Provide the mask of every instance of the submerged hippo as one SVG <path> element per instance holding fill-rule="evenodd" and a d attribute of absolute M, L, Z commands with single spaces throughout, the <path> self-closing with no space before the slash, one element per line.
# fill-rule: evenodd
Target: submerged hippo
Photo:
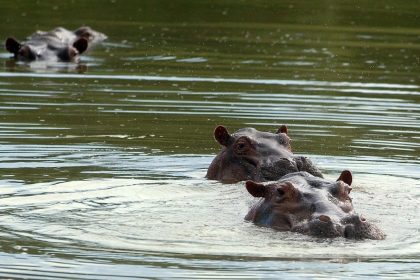
<path fill-rule="evenodd" d="M 61 27 L 59 27 L 49 32 L 38 31 L 28 37 L 25 42 L 19 42 L 15 39 L 10 37 L 6 39 L 5 46 L 8 51 L 14 54 L 15 59 L 25 61 L 43 60 L 60 61 L 68 62 L 77 60 L 78 56 L 87 50 L 90 46 L 107 38 L 104 34 L 93 30 L 89 27 L 81 27 L 73 32 Z"/>
<path fill-rule="evenodd" d="M 271 227 L 278 230 L 297 232 L 323 238 L 343 237 L 353 239 L 384 239 L 385 235 L 378 227 L 354 212 L 352 200 L 349 196 L 351 189 L 352 175 L 350 171 L 343 171 L 337 181 L 332 181 L 313 176 L 306 172 L 297 172 L 286 175 L 276 182 L 263 184 L 252 181 L 246 181 L 246 188 L 251 195 L 263 198 L 251 208 L 245 219 L 262 226 Z"/>
<path fill-rule="evenodd" d="M 221 151 L 213 160 L 208 169 L 206 177 L 209 179 L 216 180 L 226 183 L 232 183 L 247 180 L 259 181 L 260 182 L 277 180 L 289 173 L 300 171 L 306 171 L 315 176 L 319 177 L 323 177 L 320 171 L 308 158 L 301 156 L 296 156 L 292 153 L 287 126 L 282 125 L 276 133 L 265 132 L 261 132 L 253 128 L 243 128 L 230 135 L 225 126 L 218 126 L 214 131 L 214 138 L 223 146 Z"/>

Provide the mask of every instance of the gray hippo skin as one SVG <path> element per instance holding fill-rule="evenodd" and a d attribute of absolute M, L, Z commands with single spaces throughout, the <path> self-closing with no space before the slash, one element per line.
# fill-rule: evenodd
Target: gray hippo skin
<path fill-rule="evenodd" d="M 251 195 L 263 198 L 251 208 L 245 219 L 259 225 L 273 228 L 282 231 L 288 231 L 297 232 L 321 238 L 343 237 L 351 239 L 384 239 L 385 235 L 377 226 L 369 222 L 363 217 L 354 212 L 352 200 L 349 196 L 351 189 L 352 175 L 350 171 L 343 171 L 337 181 L 331 181 L 313 176 L 306 172 L 297 172 L 286 175 L 276 182 L 263 184 L 252 181 L 246 181 L 246 188 Z"/>
<path fill-rule="evenodd" d="M 283 176 L 290 173 L 300 171 L 305 171 L 317 177 L 323 177 L 320 171 L 308 158 L 301 156 L 295 156 L 291 150 L 290 139 L 287 134 L 288 132 L 286 125 L 282 125 L 276 133 L 265 132 L 261 132 L 253 128 L 242 128 L 231 135 L 224 126 L 218 126 L 214 131 L 214 137 L 222 146 L 222 150 L 213 160 L 208 169 L 206 178 L 220 181 L 224 183 L 233 183 L 246 180 L 251 180 L 260 182 L 278 180 Z"/>
<path fill-rule="evenodd" d="M 5 46 L 9 52 L 14 54 L 14 58 L 21 61 L 47 60 L 50 61 L 61 61 L 65 62 L 74 61 L 93 44 L 100 42 L 107 38 L 104 34 L 93 30 L 89 27 L 81 27 L 73 32 L 61 27 L 60 27 L 48 32 L 38 31 L 28 37 L 25 42 L 20 42 L 11 37 L 6 39 Z"/>

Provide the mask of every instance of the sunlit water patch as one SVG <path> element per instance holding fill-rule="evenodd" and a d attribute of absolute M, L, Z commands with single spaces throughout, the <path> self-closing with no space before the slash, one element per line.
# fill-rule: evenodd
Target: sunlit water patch
<path fill-rule="evenodd" d="M 318 239 L 294 233 L 282 232 L 256 226 L 243 220 L 253 200 L 242 184 L 226 185 L 203 179 L 210 156 L 155 156 L 153 160 L 146 155 L 121 152 L 117 155 L 103 154 L 103 158 L 96 161 L 96 165 L 114 166 L 116 170 L 131 169 L 136 161 L 138 173 L 129 178 L 115 171 L 114 178 L 104 178 L 66 181 L 58 178 L 44 183 L 31 183 L 23 185 L 21 181 L 3 180 L 0 198 L 2 248 L 4 261 L 0 269 L 0 274 L 4 276 L 18 275 L 22 271 L 29 271 L 33 267 L 18 265 L 18 261 L 27 260 L 38 268 L 41 277 L 60 277 L 72 271 L 82 278 L 147 274 L 148 268 L 156 273 L 162 262 L 169 262 L 171 267 L 183 268 L 173 273 L 185 276 L 197 268 L 202 274 L 205 264 L 215 265 L 220 262 L 225 262 L 225 268 L 241 267 L 242 274 L 230 273 L 237 276 L 270 275 L 274 269 L 282 269 L 283 264 L 300 260 L 300 266 L 308 270 L 309 275 L 318 275 L 324 267 L 312 264 L 324 261 L 328 271 L 344 267 L 352 275 L 368 276 L 372 273 L 387 274 L 382 268 L 384 261 L 403 262 L 409 261 L 412 265 L 406 264 L 408 270 L 414 269 L 419 250 L 417 206 L 420 200 L 418 167 L 414 167 L 413 178 L 382 174 L 379 168 L 369 171 L 368 167 L 384 165 L 380 159 L 341 158 L 337 160 L 321 157 L 315 159 L 328 174 L 327 178 L 334 179 L 342 166 L 352 167 L 355 174 L 354 188 L 352 194 L 356 211 L 378 224 L 388 234 L 385 241 L 352 241 L 341 238 L 333 239 Z M 394 169 L 395 173 L 407 171 L 411 168 L 400 162 Z M 208 274 L 223 276 L 226 271 L 215 269 Z M 372 264 L 355 266 L 343 264 L 361 261 Z M 123 273 L 118 264 L 123 262 L 130 272 Z M 292 270 L 283 272 L 303 276 L 305 272 Z M 73 270 L 76 259 L 83 263 L 77 271 Z M 85 161 L 75 155 L 71 161 L 77 164 Z M 89 268 L 96 270 L 95 274 L 80 275 Z M 34 168 L 44 163 L 33 163 Z M 57 270 L 52 270 L 56 265 L 61 267 Z M 154 178 L 149 177 L 150 172 L 154 173 Z M 50 154 L 49 159 L 58 158 Z M 391 168 L 393 162 L 385 166 Z"/>

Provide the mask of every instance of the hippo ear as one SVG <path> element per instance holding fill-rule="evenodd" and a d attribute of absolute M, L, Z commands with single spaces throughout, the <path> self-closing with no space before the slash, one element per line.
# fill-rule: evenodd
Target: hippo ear
<path fill-rule="evenodd" d="M 350 186 L 352 182 L 352 175 L 351 171 L 347 170 L 343 170 L 340 175 L 338 179 L 336 180 L 338 181 L 342 181 Z"/>
<path fill-rule="evenodd" d="M 258 183 L 248 180 L 245 185 L 247 190 L 252 196 L 257 197 L 264 197 L 266 193 L 266 188 L 264 184 Z"/>
<path fill-rule="evenodd" d="M 229 144 L 231 136 L 230 135 L 227 129 L 223 126 L 217 126 L 215 130 L 214 131 L 214 136 L 215 138 L 221 145 L 226 146 Z"/>
<path fill-rule="evenodd" d="M 288 134 L 288 130 L 286 125 L 281 125 L 279 129 L 277 130 L 276 134 L 282 133 L 287 134 Z"/>
<path fill-rule="evenodd" d="M 13 38 L 9 37 L 8 39 L 7 37 L 5 44 L 6 50 L 10 52 L 16 54 L 20 49 L 22 45 L 16 40 Z"/>
<path fill-rule="evenodd" d="M 83 53 L 87 49 L 88 45 L 88 43 L 87 39 L 83 38 L 80 38 L 73 43 L 73 47 L 76 48 L 79 54 Z"/>

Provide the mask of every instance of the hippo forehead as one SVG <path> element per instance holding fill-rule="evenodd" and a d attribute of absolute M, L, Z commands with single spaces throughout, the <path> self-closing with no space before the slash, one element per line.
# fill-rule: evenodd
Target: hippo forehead
<path fill-rule="evenodd" d="M 323 178 L 316 177 L 312 175 L 307 172 L 301 171 L 302 172 L 298 172 L 287 174 L 281 178 L 278 182 L 279 183 L 287 182 L 291 182 L 297 186 L 307 186 L 311 188 L 315 188 L 319 189 L 321 188 L 325 189 L 330 188 L 336 185 L 337 183 L 338 182 L 328 180 Z"/>
<path fill-rule="evenodd" d="M 34 59 L 51 60 L 56 60 L 58 56 L 61 60 L 61 53 L 66 53 L 64 52 L 68 50 L 68 47 L 63 47 L 62 45 L 58 45 L 42 43 L 42 42 L 38 44 L 36 43 L 32 44 L 32 41 L 31 44 L 26 44 L 22 45 L 21 49 L 18 54 L 18 55 L 23 57 L 27 59 L 36 60 Z"/>
<path fill-rule="evenodd" d="M 331 202 L 335 202 L 334 200 L 330 200 L 327 194 L 331 194 L 333 189 L 337 187 L 341 183 L 339 182 L 330 181 L 323 179 L 319 178 L 315 178 L 307 172 L 297 172 L 295 173 L 290 173 L 284 176 L 274 184 L 275 188 L 279 187 L 287 182 L 292 183 L 295 188 L 300 192 L 305 199 L 319 202 L 324 201 L 328 203 Z"/>
<path fill-rule="evenodd" d="M 305 204 L 312 205 L 314 212 L 315 217 L 320 214 L 326 214 L 340 218 L 347 213 L 352 211 L 353 209 L 350 198 L 346 195 L 343 203 L 336 190 L 346 184 L 338 181 L 331 181 L 324 179 L 315 177 L 306 172 L 297 172 L 295 173 L 291 173 L 284 176 L 278 181 L 271 186 L 274 188 L 279 188 L 287 182 L 292 184 L 299 192 L 302 198 L 301 203 Z M 349 201 L 345 202 L 347 198 Z"/>
<path fill-rule="evenodd" d="M 270 145 L 277 144 L 275 145 L 280 144 L 284 146 L 287 146 L 290 139 L 286 134 L 282 133 L 274 134 L 276 133 L 265 132 L 259 131 L 253 128 L 242 128 L 231 135 L 235 140 L 241 137 L 245 136 L 254 141 L 254 143 L 257 143 L 259 147 L 270 147 Z"/>

